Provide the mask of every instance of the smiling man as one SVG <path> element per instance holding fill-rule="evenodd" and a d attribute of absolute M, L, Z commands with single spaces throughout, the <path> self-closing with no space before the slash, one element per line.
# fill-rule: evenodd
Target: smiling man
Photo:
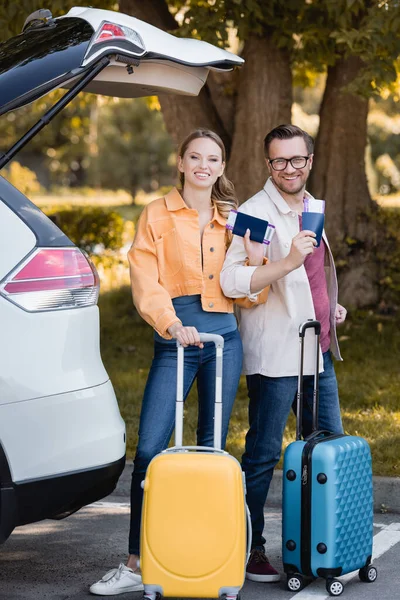
<path fill-rule="evenodd" d="M 325 233 L 318 248 L 313 231 L 302 231 L 301 218 L 305 198 L 312 198 L 305 188 L 313 162 L 314 141 L 308 133 L 292 125 L 281 125 L 266 135 L 264 142 L 266 162 L 270 176 L 263 189 L 240 207 L 241 212 L 266 220 L 275 226 L 275 233 L 269 246 L 246 240 L 252 249 L 253 263 L 247 260 L 243 238 L 235 236 L 227 254 L 221 276 L 221 285 L 225 295 L 232 298 L 247 296 L 256 300 L 258 294 L 263 288 L 270 286 L 267 302 L 248 309 L 240 309 L 239 321 L 244 353 L 244 372 L 247 377 L 249 403 L 249 425 L 242 465 L 246 477 L 247 499 L 252 521 L 252 550 L 245 577 L 254 581 L 269 582 L 278 581 L 280 577 L 265 555 L 264 520 L 263 511 L 274 469 L 280 457 L 284 428 L 297 392 L 299 325 L 308 319 L 316 319 L 321 322 L 319 396 L 319 428 L 338 433 L 343 433 L 341 420 L 337 384 L 331 354 L 341 361 L 335 327 L 346 319 L 346 310 L 337 303 L 338 288 L 334 263 Z M 308 332 L 306 339 L 303 428 L 304 436 L 311 432 L 313 372 L 315 362 L 314 341 Z"/>

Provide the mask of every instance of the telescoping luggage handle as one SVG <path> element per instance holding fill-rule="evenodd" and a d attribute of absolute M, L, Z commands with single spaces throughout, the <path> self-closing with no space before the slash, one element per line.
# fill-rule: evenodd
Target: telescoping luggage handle
<path fill-rule="evenodd" d="M 312 415 L 312 431 L 315 432 L 318 428 L 318 413 L 319 391 L 319 349 L 321 325 L 319 321 L 310 319 L 301 324 L 299 328 L 299 339 L 300 343 L 299 362 L 299 373 L 298 380 L 297 403 L 296 434 L 296 440 L 300 440 L 302 435 L 302 427 L 304 375 L 303 376 L 304 366 L 304 343 L 306 331 L 311 328 L 315 330 L 315 349 L 316 359 L 314 377 Z"/>
<path fill-rule="evenodd" d="M 199 333 L 200 341 L 204 343 L 209 342 L 213 342 L 216 350 L 216 371 L 215 394 L 214 427 L 214 448 L 221 449 L 222 445 L 222 365 L 223 357 L 224 339 L 221 335 L 215 334 Z M 177 383 L 176 406 L 175 433 L 175 447 L 182 447 L 183 439 L 183 410 L 184 400 L 183 396 L 184 376 L 184 348 L 177 340 Z"/>

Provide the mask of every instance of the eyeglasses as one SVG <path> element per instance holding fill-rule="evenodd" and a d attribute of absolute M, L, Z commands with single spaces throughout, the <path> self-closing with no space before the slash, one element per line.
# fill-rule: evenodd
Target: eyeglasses
<path fill-rule="evenodd" d="M 273 159 L 268 161 L 272 168 L 277 171 L 281 171 L 285 170 L 290 161 L 291 166 L 296 169 L 300 169 L 305 167 L 311 155 L 308 156 L 296 156 L 289 159 L 279 158 Z"/>

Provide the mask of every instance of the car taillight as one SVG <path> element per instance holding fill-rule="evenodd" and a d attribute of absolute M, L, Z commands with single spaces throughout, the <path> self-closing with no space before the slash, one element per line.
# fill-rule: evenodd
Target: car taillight
<path fill-rule="evenodd" d="M 99 292 L 99 280 L 97 272 L 94 266 L 77 247 L 70 248 L 38 248 L 20 265 L 0 283 L 0 293 L 14 303 L 31 312 L 83 307 L 96 304 Z"/>
<path fill-rule="evenodd" d="M 111 23 L 104 23 L 96 37 L 94 41 L 97 42 L 103 41 L 115 37 L 126 37 L 122 27 Z"/>
<path fill-rule="evenodd" d="M 91 45 L 93 45 L 101 42 L 124 39 L 134 44 L 139 49 L 134 54 L 141 54 L 145 52 L 145 46 L 141 36 L 137 32 L 130 28 L 109 22 L 103 22 L 94 39 Z"/>

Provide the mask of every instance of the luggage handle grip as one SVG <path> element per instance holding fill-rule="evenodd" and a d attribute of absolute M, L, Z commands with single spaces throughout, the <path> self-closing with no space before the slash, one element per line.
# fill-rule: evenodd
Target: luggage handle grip
<path fill-rule="evenodd" d="M 200 341 L 205 343 L 210 342 L 214 343 L 216 354 L 215 402 L 214 411 L 214 448 L 221 449 L 222 443 L 222 368 L 223 358 L 224 338 L 217 334 L 199 333 Z M 175 446 L 182 447 L 183 443 L 183 413 L 184 395 L 183 391 L 184 385 L 184 347 L 177 339 L 176 343 L 177 347 L 177 388 L 175 418 Z"/>
<path fill-rule="evenodd" d="M 205 343 L 210 342 L 214 343 L 215 347 L 219 347 L 223 349 L 224 347 L 224 339 L 221 335 L 217 334 L 199 333 L 200 341 L 200 342 Z M 178 348 L 182 346 L 178 340 L 176 342 Z"/>
<path fill-rule="evenodd" d="M 327 430 L 315 430 L 317 431 L 313 431 L 310 435 L 305 438 L 305 441 L 309 442 L 310 441 L 316 438 L 321 435 L 322 435 L 325 437 L 331 436 L 332 434 L 333 433 Z"/>
<path fill-rule="evenodd" d="M 202 451 L 212 453 L 216 453 L 225 455 L 229 453 L 219 448 L 210 447 L 206 446 L 175 446 L 168 448 L 161 453 L 170 453 L 186 451 L 188 452 L 195 451 L 193 452 Z"/>
<path fill-rule="evenodd" d="M 315 335 L 320 335 L 321 330 L 321 326 L 320 322 L 312 319 L 309 319 L 301 324 L 299 327 L 299 337 L 304 338 L 307 329 L 312 328 L 316 329 L 315 330 Z"/>
<path fill-rule="evenodd" d="M 246 565 L 248 562 L 250 557 L 252 542 L 252 525 L 250 512 L 247 503 L 245 503 L 245 508 L 247 524 L 247 544 L 246 561 Z"/>
<path fill-rule="evenodd" d="M 299 326 L 299 339 L 300 343 L 299 362 L 298 388 L 297 393 L 296 422 L 296 440 L 300 440 L 302 437 L 302 425 L 303 403 L 303 384 L 304 352 L 305 332 L 306 334 L 307 329 L 315 329 L 315 357 L 316 359 L 314 377 L 312 413 L 312 432 L 316 432 L 318 428 L 318 415 L 319 393 L 319 356 L 320 338 L 321 326 L 320 322 L 314 319 L 308 319 Z"/>

